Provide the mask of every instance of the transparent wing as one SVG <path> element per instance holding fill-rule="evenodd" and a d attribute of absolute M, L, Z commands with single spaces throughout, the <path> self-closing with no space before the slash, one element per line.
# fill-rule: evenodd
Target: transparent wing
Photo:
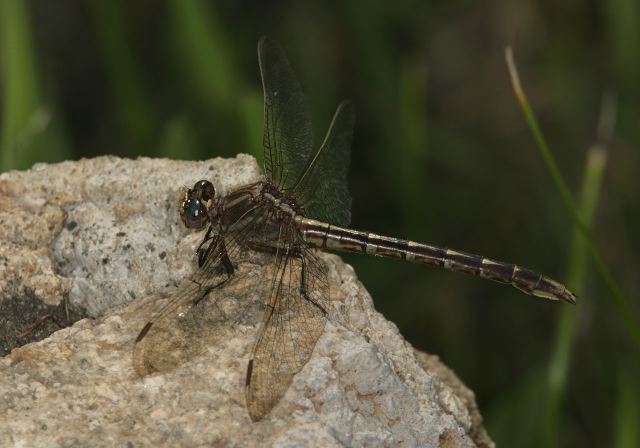
<path fill-rule="evenodd" d="M 264 168 L 266 175 L 282 189 L 288 191 L 290 187 L 298 178 L 312 154 L 313 140 L 310 114 L 299 84 L 283 51 L 277 43 L 268 37 L 262 37 L 258 43 L 258 56 L 264 94 L 264 133 L 263 137 L 264 155 Z"/>
<path fill-rule="evenodd" d="M 167 304 L 160 309 L 143 328 L 136 340 L 133 356 L 134 369 L 141 376 L 172 369 L 195 356 L 208 346 L 214 344 L 222 333 L 218 327 L 230 320 L 228 313 L 222 311 L 217 302 L 233 292 L 232 288 L 240 288 L 236 276 L 230 278 L 224 267 L 223 255 L 232 260 L 238 260 L 240 251 L 249 238 L 260 233 L 260 227 L 269 211 L 263 208 L 256 208 L 249 217 L 246 217 L 223 236 L 216 236 L 210 241 L 202 266 L 189 278 L 180 283 L 176 291 L 168 300 Z"/>
<path fill-rule="evenodd" d="M 342 102 L 337 109 L 330 125 L 323 143 L 313 158 L 309 160 L 294 188 L 294 195 L 300 200 L 309 216 L 322 221 L 341 226 L 349 226 L 351 217 L 351 197 L 348 190 L 347 176 L 348 172 L 355 119 L 355 112 L 351 102 Z"/>
<path fill-rule="evenodd" d="M 287 253 L 281 251 L 277 254 L 271 286 L 268 290 L 267 305 L 264 321 L 258 337 L 248 366 L 246 388 L 246 400 L 250 416 L 253 421 L 260 420 L 275 406 L 285 393 L 293 378 L 310 359 L 313 349 L 324 328 L 326 322 L 329 298 L 329 289 L 326 267 L 313 250 L 303 247 Z M 294 234 L 295 230 L 291 229 L 280 237 L 285 241 Z"/>
<path fill-rule="evenodd" d="M 277 43 L 268 37 L 262 37 L 258 44 L 258 53 L 264 93 L 264 167 L 266 175 L 286 192 L 293 193 L 300 199 L 309 215 L 314 218 L 346 227 L 350 223 L 351 209 L 351 198 L 348 191 L 346 175 L 348 170 L 355 115 L 352 104 L 344 101 L 337 109 L 323 143 L 317 152 L 313 151 L 312 125 L 309 111 L 299 84 L 283 51 Z"/>

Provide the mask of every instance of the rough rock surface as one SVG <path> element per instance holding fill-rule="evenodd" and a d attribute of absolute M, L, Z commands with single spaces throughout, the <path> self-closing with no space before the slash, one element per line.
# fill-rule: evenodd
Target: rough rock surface
<path fill-rule="evenodd" d="M 331 317 L 310 361 L 295 378 L 283 399 L 264 420 L 252 424 L 245 409 L 244 388 L 246 365 L 261 317 L 259 288 L 263 266 L 251 260 L 241 262 L 249 287 L 225 292 L 225 298 L 235 304 L 244 303 L 240 318 L 221 329 L 216 343 L 203 344 L 201 353 L 171 371 L 139 378 L 133 370 L 131 358 L 133 340 L 145 322 L 181 280 L 195 269 L 194 251 L 203 235 L 189 232 L 180 225 L 177 209 L 180 188 L 202 178 L 210 178 L 221 192 L 257 179 L 260 171 L 253 158 L 241 155 L 234 159 L 186 162 L 151 159 L 128 160 L 109 157 L 50 165 L 36 165 L 31 171 L 0 174 L 0 299 L 3 346 L 12 353 L 0 359 L 0 446 L 431 446 L 456 447 L 493 446 L 483 428 L 473 394 L 436 357 L 416 352 L 400 335 L 396 327 L 374 310 L 372 300 L 349 266 L 333 255 L 324 255 L 331 276 Z M 28 323 L 18 319 L 37 319 L 37 310 L 60 306 L 70 316 L 79 310 L 91 319 L 83 319 L 41 341 L 14 348 L 25 341 L 11 335 Z M 33 305 L 42 300 L 44 308 Z"/>

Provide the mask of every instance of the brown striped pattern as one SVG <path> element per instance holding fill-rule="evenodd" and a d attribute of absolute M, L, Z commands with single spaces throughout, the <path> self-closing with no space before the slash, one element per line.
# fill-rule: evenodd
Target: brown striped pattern
<path fill-rule="evenodd" d="M 510 284 L 527 294 L 552 300 L 561 300 L 574 304 L 576 300 L 575 296 L 562 284 L 540 273 L 511 264 L 497 261 L 477 255 L 429 245 L 343 228 L 300 216 L 296 216 L 296 220 L 305 241 L 318 248 L 366 254 L 384 257 L 399 258 L 407 261 L 435 266 L 484 278 L 502 283 Z"/>

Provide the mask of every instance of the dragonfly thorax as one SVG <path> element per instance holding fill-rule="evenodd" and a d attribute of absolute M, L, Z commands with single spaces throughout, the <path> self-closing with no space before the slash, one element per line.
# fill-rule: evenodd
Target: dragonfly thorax
<path fill-rule="evenodd" d="M 275 185 L 269 182 L 265 182 L 263 187 L 262 194 L 265 198 L 272 202 L 272 203 L 283 215 L 292 217 L 299 214 L 305 214 L 303 209 L 298 202 L 295 197 L 287 194 Z"/>

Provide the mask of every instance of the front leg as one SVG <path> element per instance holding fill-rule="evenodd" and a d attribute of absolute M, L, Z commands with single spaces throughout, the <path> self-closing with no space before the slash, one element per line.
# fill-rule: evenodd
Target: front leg
<path fill-rule="evenodd" d="M 227 277 L 215 284 L 204 288 L 201 294 L 194 300 L 194 304 L 198 303 L 214 290 L 222 286 L 229 281 L 234 274 L 235 270 L 228 254 L 224 240 L 221 236 L 217 235 L 213 237 L 208 237 L 208 232 L 203 242 L 200 246 L 208 239 L 213 240 L 204 252 L 201 247 L 199 247 L 197 252 L 199 257 L 199 266 L 201 269 L 212 256 L 215 259 L 219 257 L 224 271 Z M 204 285 L 198 281 L 192 280 L 195 283 L 203 289 Z M 219 252 L 215 255 L 214 249 Z M 217 261 L 213 260 L 211 261 L 214 263 Z"/>
<path fill-rule="evenodd" d="M 220 254 L 219 255 L 224 269 L 229 278 L 234 274 L 235 269 L 228 254 L 224 240 L 225 239 L 218 234 L 211 236 L 213 228 L 211 225 L 208 230 L 203 240 L 196 251 L 198 262 L 198 267 L 202 268 L 206 262 L 212 255 L 215 250 L 219 250 Z M 209 241 L 209 245 L 205 248 L 202 247 Z"/>
<path fill-rule="evenodd" d="M 210 226 L 207 231 L 204 238 L 197 248 L 196 253 L 198 261 L 198 265 L 200 268 L 203 266 L 206 259 L 209 254 L 216 245 L 219 237 L 219 235 L 210 236 L 214 227 Z M 208 242 L 210 242 L 206 249 L 203 249 L 203 246 Z"/>

